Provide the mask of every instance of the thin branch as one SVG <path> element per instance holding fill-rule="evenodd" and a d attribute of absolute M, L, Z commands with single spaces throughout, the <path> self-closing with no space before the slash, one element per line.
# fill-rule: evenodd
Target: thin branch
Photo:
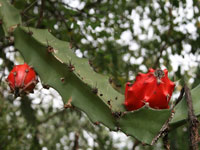
<path fill-rule="evenodd" d="M 163 51 L 164 51 L 170 46 L 171 46 L 176 43 L 180 41 L 179 40 L 175 40 L 171 43 L 167 43 L 167 41 L 160 47 L 159 51 L 159 55 L 156 60 L 154 64 L 154 66 L 155 70 L 158 66 L 159 67 L 160 62 L 159 64 L 159 62 L 162 57 L 163 53 Z M 173 17 L 172 13 L 173 7 L 171 4 L 171 8 L 170 6 L 168 10 L 169 12 L 169 16 L 171 21 L 169 22 L 173 22 Z M 167 36 L 170 36 L 171 34 L 172 29 L 173 31 L 173 25 L 174 24 L 170 23 L 170 26 L 167 33 Z M 179 39 L 182 40 L 182 39 L 183 38 Z M 162 42 L 161 43 L 162 45 Z"/>
<path fill-rule="evenodd" d="M 175 113 L 174 111 L 174 107 L 182 100 L 184 93 L 184 88 L 182 88 L 179 96 L 175 103 L 176 104 L 172 106 L 171 110 L 171 114 L 167 121 L 165 122 L 157 136 L 155 137 L 154 138 L 151 143 L 151 145 L 154 145 L 158 140 L 161 136 L 165 138 L 169 137 L 167 135 L 169 131 L 169 123 L 172 119 L 173 118 Z"/>
<path fill-rule="evenodd" d="M 190 150 L 198 150 L 198 145 L 199 139 L 198 141 L 199 137 L 198 130 L 199 122 L 197 118 L 194 113 L 192 102 L 192 99 L 190 90 L 186 84 L 184 87 L 185 91 L 186 99 L 188 107 L 188 118 L 189 124 L 190 140 Z"/>
<path fill-rule="evenodd" d="M 163 53 L 163 51 L 167 49 L 168 45 L 167 42 L 165 43 L 161 46 L 159 51 L 159 55 L 156 60 L 154 66 L 155 70 L 159 65 L 160 64 L 159 61 L 162 57 Z M 170 36 L 171 32 L 172 28 L 173 30 L 173 26 L 174 25 L 170 24 L 170 27 L 169 27 L 167 35 Z M 172 5 L 169 9 L 169 11 L 170 21 L 172 18 Z"/>
<path fill-rule="evenodd" d="M 44 120 L 39 122 L 38 125 L 40 125 L 47 122 L 54 117 L 58 115 L 63 113 L 65 110 L 65 109 L 62 110 L 57 112 L 51 115 L 47 118 Z"/>
<path fill-rule="evenodd" d="M 68 26 L 68 25 L 65 18 L 60 12 L 59 9 L 58 11 L 55 5 L 55 2 L 49 1 L 48 2 L 54 9 L 54 11 L 50 10 L 49 10 L 52 14 L 53 15 L 58 18 L 64 23 L 68 30 L 70 29 Z"/>
<path fill-rule="evenodd" d="M 14 43 L 12 41 L 11 43 L 7 43 L 0 46 L 0 51 L 1 51 L 7 47 L 12 46 L 13 46 Z"/>
<path fill-rule="evenodd" d="M 11 2 L 9 2 L 13 5 L 15 2 L 15 0 L 11 0 Z"/>
<path fill-rule="evenodd" d="M 64 23 L 64 24 L 66 27 L 69 33 L 70 32 L 71 32 L 72 29 L 70 27 L 67 23 L 67 21 L 65 17 L 61 14 L 59 10 L 58 11 L 55 5 L 54 4 L 56 3 L 49 1 L 48 1 L 54 9 L 54 11 L 50 10 L 49 10 L 52 14 L 53 15 L 57 18 L 63 23 Z M 73 36 L 69 35 L 70 39 L 70 42 L 73 46 L 74 47 L 78 49 L 79 49 L 78 45 L 73 42 Z"/>
<path fill-rule="evenodd" d="M 160 48 L 159 53 L 159 55 L 156 60 L 154 66 L 155 70 L 157 68 L 159 64 L 159 60 L 160 60 L 163 54 L 163 51 L 166 50 L 167 46 L 167 43 L 163 44 Z"/>
<path fill-rule="evenodd" d="M 30 4 L 26 9 L 25 7 L 25 10 L 20 13 L 23 15 L 24 15 L 26 11 L 28 11 L 32 6 L 33 8 L 34 4 L 38 1 L 36 0 Z"/>
<path fill-rule="evenodd" d="M 175 107 L 182 99 L 184 95 L 185 90 L 184 87 L 183 87 L 180 92 L 180 94 L 178 98 L 175 102 L 175 105 L 172 107 Z"/>
<path fill-rule="evenodd" d="M 177 39 L 172 42 L 163 44 L 163 46 L 161 46 L 159 51 L 160 53 L 160 54 L 156 60 L 153 68 L 157 68 L 159 65 L 159 60 L 161 59 L 164 49 L 165 51 L 168 47 L 180 42 L 186 38 L 184 37 L 179 38 L 181 39 Z M 169 33 L 168 35 L 170 35 Z"/>
<path fill-rule="evenodd" d="M 168 125 L 168 127 L 165 131 L 166 133 L 163 138 L 163 141 L 165 150 L 170 150 L 170 144 L 168 139 L 169 127 Z"/>
<path fill-rule="evenodd" d="M 94 3 L 89 3 L 88 5 L 84 5 L 86 6 L 82 9 L 80 9 L 72 7 L 66 3 L 62 2 L 58 2 L 61 4 L 72 10 L 76 11 L 78 13 L 73 15 L 74 16 L 78 16 L 79 18 L 79 16 L 84 14 L 85 15 L 89 17 L 93 17 L 99 21 L 100 21 L 100 19 L 94 15 L 90 15 L 85 9 L 90 9 L 90 8 L 98 6 L 98 5 L 102 2 L 98 0 L 98 1 Z"/>
<path fill-rule="evenodd" d="M 142 143 L 138 140 L 137 139 L 134 143 L 133 148 L 132 146 L 132 150 L 135 150 L 138 145 Z"/>
<path fill-rule="evenodd" d="M 36 27 L 38 28 L 39 27 L 41 23 L 43 18 L 44 6 L 45 0 L 41 0 L 41 5 L 40 10 L 39 17 Z"/>
<path fill-rule="evenodd" d="M 79 134 L 77 133 L 75 133 L 75 137 L 73 149 L 71 150 L 78 150 L 79 146 Z"/>
<path fill-rule="evenodd" d="M 165 136 L 168 134 L 169 128 L 169 123 L 172 119 L 174 115 L 174 111 L 172 109 L 170 117 L 168 119 L 164 124 L 156 137 L 155 136 L 151 143 L 151 145 L 153 145 L 157 142 L 160 137 Z"/>
<path fill-rule="evenodd" d="M 63 5 L 72 10 L 76 10 L 78 12 L 82 11 L 82 10 L 75 7 L 72 7 L 66 3 L 61 1 L 57 2 Z"/>

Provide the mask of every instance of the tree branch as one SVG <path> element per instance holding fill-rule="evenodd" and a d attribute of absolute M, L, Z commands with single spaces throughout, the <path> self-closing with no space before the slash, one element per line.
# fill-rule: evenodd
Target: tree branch
<path fill-rule="evenodd" d="M 133 148 L 132 146 L 132 150 L 135 150 L 138 145 L 142 143 L 141 142 L 137 140 L 134 142 Z"/>
<path fill-rule="evenodd" d="M 24 9 L 25 10 L 20 13 L 23 15 L 30 9 L 30 8 L 34 6 L 34 4 L 38 1 L 36 0 L 35 1 L 31 3 L 28 7 Z"/>
<path fill-rule="evenodd" d="M 44 6 L 45 0 L 41 0 L 41 5 L 40 10 L 39 17 L 36 27 L 38 28 L 40 25 L 42 21 L 43 17 Z"/>
<path fill-rule="evenodd" d="M 63 113 L 65 110 L 65 109 L 62 110 L 57 112 L 51 115 L 47 118 L 44 120 L 39 122 L 38 125 L 40 125 L 47 122 L 52 118 L 58 115 Z"/>
<path fill-rule="evenodd" d="M 164 44 L 161 46 L 159 51 L 159 55 L 156 60 L 154 66 L 155 70 L 159 65 L 159 61 L 162 56 L 164 50 L 168 47 L 166 42 L 165 44 Z"/>
<path fill-rule="evenodd" d="M 169 146 L 168 139 L 169 127 L 169 123 L 172 119 L 174 116 L 175 111 L 174 113 L 174 107 L 182 100 L 184 93 L 184 88 L 182 88 L 180 92 L 180 94 L 178 98 L 175 103 L 176 104 L 172 106 L 171 110 L 171 114 L 167 121 L 165 122 L 157 136 L 155 137 L 154 138 L 151 143 L 151 145 L 154 145 L 162 135 L 163 139 L 164 145 L 166 149 L 166 150 L 170 150 L 166 148 L 170 148 Z"/>
<path fill-rule="evenodd" d="M 78 142 L 79 138 L 79 134 L 77 133 L 75 133 L 75 137 L 73 149 L 71 150 L 78 150 L 79 146 L 79 140 Z"/>
<path fill-rule="evenodd" d="M 192 99 L 190 90 L 186 84 L 184 87 L 185 91 L 186 99 L 188 107 L 188 118 L 189 124 L 190 140 L 190 150 L 198 150 L 198 145 L 199 139 L 198 141 L 199 137 L 198 130 L 199 122 L 197 118 L 194 113 L 192 102 Z"/>
<path fill-rule="evenodd" d="M 170 144 L 168 139 L 169 127 L 168 125 L 168 127 L 165 131 L 166 133 L 163 138 L 163 141 L 165 150 L 170 150 Z"/>
<path fill-rule="evenodd" d="M 175 107 L 182 99 L 184 95 L 185 90 L 184 87 L 183 87 L 180 92 L 180 94 L 176 101 L 175 100 L 175 105 L 172 107 Z"/>

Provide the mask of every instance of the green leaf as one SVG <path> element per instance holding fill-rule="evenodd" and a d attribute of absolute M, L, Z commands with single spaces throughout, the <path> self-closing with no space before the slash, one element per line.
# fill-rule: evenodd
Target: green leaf
<path fill-rule="evenodd" d="M 155 136 L 158 134 L 163 125 L 169 117 L 171 113 L 171 111 L 169 110 L 156 110 L 144 107 L 137 111 L 127 113 L 119 119 L 119 125 L 122 131 L 131 136 L 133 136 L 145 143 L 150 144 Z"/>
<path fill-rule="evenodd" d="M 181 101 L 175 108 L 175 114 L 173 118 L 170 123 L 173 126 L 171 127 L 176 127 L 181 125 L 185 123 L 187 119 L 188 116 L 188 112 L 187 105 L 185 97 L 181 100 Z M 199 97 L 200 89 L 200 83 L 198 86 L 191 90 L 191 94 L 192 98 L 194 111 L 195 115 L 199 116 L 200 115 L 200 111 L 199 107 L 200 105 Z"/>
<path fill-rule="evenodd" d="M 8 0 L 0 0 L 0 19 L 3 20 L 3 25 L 2 25 L 6 36 L 8 36 L 8 33 L 13 32 L 15 28 L 16 28 L 18 24 L 21 24 L 21 17 L 19 11 L 20 10 L 18 10 L 10 4 L 6 1 Z"/>

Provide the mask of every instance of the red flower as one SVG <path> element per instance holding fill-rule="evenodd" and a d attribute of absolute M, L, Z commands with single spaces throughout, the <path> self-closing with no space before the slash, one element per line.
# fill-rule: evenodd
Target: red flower
<path fill-rule="evenodd" d="M 16 95 L 14 96 L 19 96 L 21 94 L 32 92 L 33 92 L 33 90 L 38 81 L 37 78 L 37 76 L 33 68 L 32 68 L 28 65 L 26 63 L 22 65 L 16 65 L 11 71 L 7 79 L 7 81 L 9 84 L 11 91 L 12 92 Z"/>
<path fill-rule="evenodd" d="M 169 103 L 172 94 L 174 90 L 175 84 L 171 81 L 169 80 L 168 75 L 168 70 L 166 69 L 163 71 L 159 69 L 155 70 L 153 69 L 149 69 L 148 73 L 144 74 L 143 73 L 139 73 L 136 78 L 135 83 L 131 84 L 130 82 L 126 83 L 125 96 L 125 101 L 124 105 L 128 111 L 136 110 L 140 108 L 146 104 L 155 109 L 168 109 L 169 107 L 168 103 Z"/>

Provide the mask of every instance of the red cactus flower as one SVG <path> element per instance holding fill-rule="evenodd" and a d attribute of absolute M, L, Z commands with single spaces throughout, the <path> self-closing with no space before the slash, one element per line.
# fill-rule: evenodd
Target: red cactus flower
<path fill-rule="evenodd" d="M 155 69 L 149 69 L 148 73 L 145 74 L 141 73 L 138 74 L 134 83 L 132 84 L 128 82 L 127 84 L 126 82 L 125 96 L 125 100 L 124 104 L 127 110 L 129 111 L 136 110 L 144 106 L 145 104 L 150 106 L 151 108 L 158 109 L 168 109 L 169 107 L 169 102 L 172 94 L 174 90 L 175 84 L 171 81 L 169 80 L 168 75 L 168 70 L 166 69 L 163 71 L 159 69 L 153 70 Z"/>
<path fill-rule="evenodd" d="M 12 92 L 14 93 L 16 97 L 20 95 L 21 94 L 32 92 L 33 92 L 33 90 L 38 81 L 37 78 L 37 76 L 33 68 L 32 68 L 28 65 L 25 63 L 26 64 L 18 65 L 14 66 L 9 75 L 8 76 L 7 81 L 9 84 L 11 91 Z"/>

